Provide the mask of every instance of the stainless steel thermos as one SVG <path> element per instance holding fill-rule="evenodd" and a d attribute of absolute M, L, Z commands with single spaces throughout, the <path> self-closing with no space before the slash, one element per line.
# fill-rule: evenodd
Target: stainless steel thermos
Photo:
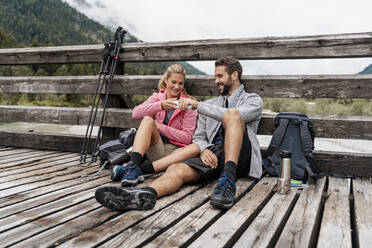
<path fill-rule="evenodd" d="M 292 153 L 288 151 L 284 150 L 283 149 L 280 153 L 281 161 L 281 172 L 280 177 L 278 180 L 277 188 L 277 192 L 281 194 L 286 194 L 288 193 L 290 189 L 291 171 L 291 159 Z"/>

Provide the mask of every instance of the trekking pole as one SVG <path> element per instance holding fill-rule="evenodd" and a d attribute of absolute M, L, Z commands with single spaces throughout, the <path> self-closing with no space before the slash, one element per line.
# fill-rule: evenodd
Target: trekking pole
<path fill-rule="evenodd" d="M 95 124 L 96 116 L 98 108 L 100 102 L 100 98 L 99 97 L 97 102 L 97 96 L 102 94 L 103 83 L 107 74 L 107 68 L 110 61 L 110 45 L 109 43 L 105 43 L 104 53 L 102 59 L 101 65 L 99 71 L 99 77 L 97 83 L 96 89 L 92 104 L 87 127 L 85 136 L 81 152 L 80 161 L 85 163 L 87 154 L 89 152 L 90 142 L 94 125 Z M 102 74 L 104 75 L 102 81 Z"/>
<path fill-rule="evenodd" d="M 113 79 L 117 63 L 119 59 L 119 54 L 121 49 L 121 45 L 123 42 L 124 36 L 127 32 L 121 27 L 118 27 L 115 33 L 114 48 L 110 56 L 112 56 L 111 62 L 110 73 L 109 81 L 105 89 L 105 97 L 103 105 L 102 115 L 101 120 L 98 131 L 95 144 L 93 149 L 91 163 L 95 162 L 97 157 L 96 150 L 97 152 L 98 148 L 100 141 L 102 132 L 102 128 L 105 115 L 107 107 L 107 105 L 109 94 L 111 90 Z"/>

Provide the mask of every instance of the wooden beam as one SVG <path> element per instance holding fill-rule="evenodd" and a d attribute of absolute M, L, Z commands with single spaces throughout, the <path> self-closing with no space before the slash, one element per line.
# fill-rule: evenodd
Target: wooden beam
<path fill-rule="evenodd" d="M 180 61 L 213 60 L 226 56 L 234 56 L 240 59 L 303 59 L 326 58 L 339 58 L 372 57 L 372 51 L 371 47 L 372 41 L 372 33 L 354 33 L 352 34 L 320 35 L 310 36 L 274 37 L 231 39 L 217 39 L 161 42 L 151 43 L 127 43 L 123 45 L 122 53 L 120 57 L 120 61 L 127 62 L 162 61 Z M 101 61 L 104 47 L 101 43 L 100 45 L 69 46 L 26 48 L 0 49 L 0 65 L 50 64 L 57 63 L 89 63 Z"/>
<path fill-rule="evenodd" d="M 257 93 L 262 97 L 281 98 L 291 98 L 295 97 L 314 98 L 372 98 L 372 74 L 358 74 L 354 75 L 294 75 L 290 76 L 284 75 L 262 76 L 243 76 L 243 80 L 247 91 Z M 95 93 L 98 76 L 46 76 L 42 77 L 0 77 L 0 92 L 17 93 L 66 93 L 93 94 Z M 123 76 L 115 75 L 113 86 L 111 93 L 120 95 L 129 94 L 150 95 L 154 92 L 158 91 L 157 87 L 160 76 L 155 75 L 139 76 Z M 188 75 L 185 87 L 191 95 L 208 96 L 216 96 L 219 94 L 216 86 L 214 77 L 208 75 L 204 76 Z"/>
<path fill-rule="evenodd" d="M 16 106 L 0 105 L 0 120 L 10 122 L 19 122 L 24 121 L 28 122 L 45 123 L 76 125 L 87 125 L 89 120 L 90 108 L 80 108 L 58 107 L 30 106 Z M 132 109 L 124 109 L 112 108 L 107 110 L 105 117 L 104 126 L 107 127 L 136 127 L 139 123 L 139 121 L 132 119 Z M 102 110 L 99 109 L 96 119 L 96 125 L 99 125 Z"/>
<path fill-rule="evenodd" d="M 80 153 L 83 142 L 83 136 L 69 135 L 56 134 L 48 133 L 28 132 L 24 132 L 18 131 L 17 132 L 11 131 L 0 131 L 0 143 L 9 146 L 18 147 L 22 147 L 38 149 L 53 150 L 59 151 L 76 152 Z"/>
<path fill-rule="evenodd" d="M 321 151 L 317 151 L 314 155 L 316 161 L 318 165 L 321 172 L 330 173 L 335 173 L 360 177 L 372 177 L 372 154 L 352 153 L 330 152 Z"/>
<path fill-rule="evenodd" d="M 74 125 L 87 125 L 90 112 L 89 108 L 48 107 L 40 106 L 18 106 L 0 105 L 0 121 L 13 122 L 25 122 L 48 123 Z M 365 139 L 370 140 L 372 137 L 372 117 L 343 117 L 321 116 L 310 116 L 311 121 L 312 120 L 316 137 L 348 139 Z M 132 119 L 132 109 L 109 108 L 105 116 L 104 127 L 129 128 L 138 126 L 141 121 Z M 258 130 L 258 134 L 267 135 L 271 135 L 274 130 L 274 126 L 273 122 L 275 115 L 269 114 L 263 114 Z M 99 110 L 96 121 L 97 126 L 101 115 L 101 110 Z"/>
<path fill-rule="evenodd" d="M 363 139 L 370 140 L 372 137 L 372 117 L 346 117 L 324 116 L 309 116 L 309 117 L 313 124 L 313 128 L 316 138 L 322 138 L 349 139 Z M 258 134 L 267 135 L 272 135 L 275 129 L 274 124 L 274 119 L 275 115 L 269 114 L 263 114 L 260 122 L 258 130 Z"/>

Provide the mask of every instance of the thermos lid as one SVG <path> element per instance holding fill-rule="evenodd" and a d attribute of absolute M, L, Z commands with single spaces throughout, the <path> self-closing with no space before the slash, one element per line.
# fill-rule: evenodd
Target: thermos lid
<path fill-rule="evenodd" d="M 280 153 L 280 157 L 283 158 L 291 158 L 292 154 L 291 152 L 286 150 L 282 150 Z"/>

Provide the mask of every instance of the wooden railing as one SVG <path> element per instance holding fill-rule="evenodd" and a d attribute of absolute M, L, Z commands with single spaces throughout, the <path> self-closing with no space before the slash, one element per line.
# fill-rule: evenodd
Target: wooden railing
<path fill-rule="evenodd" d="M 293 37 L 278 37 L 167 42 L 157 43 L 137 43 L 125 44 L 120 58 L 122 62 L 173 61 L 214 60 L 223 56 L 231 55 L 241 59 L 292 59 L 337 58 L 372 57 L 372 33 Z M 282 98 L 372 98 L 372 75 L 341 75 L 249 76 L 243 77 L 247 91 L 258 93 L 261 97 Z M 0 65 L 25 65 L 63 63 L 83 63 L 100 62 L 103 51 L 103 45 L 5 49 L 0 49 Z M 130 76 L 116 75 L 111 93 L 112 101 L 107 113 L 104 124 L 106 131 L 110 128 L 125 128 L 138 126 L 138 121 L 131 119 L 130 104 L 123 104 L 129 95 L 134 94 L 148 95 L 157 91 L 157 82 L 161 76 Z M 62 93 L 85 94 L 95 92 L 97 76 L 70 76 L 54 77 L 0 77 L 0 92 L 17 93 Z M 15 122 L 19 121 L 77 125 L 87 125 L 90 108 L 79 108 L 12 106 L 0 106 L 0 121 Z M 314 124 L 316 137 L 372 140 L 372 118 L 363 117 L 310 116 Z M 0 132 L 0 145 L 18 146 L 73 151 L 79 151 L 82 143 L 82 136 L 19 132 L 5 132 Z M 350 174 L 360 176 L 372 176 L 372 147 L 370 154 L 334 153 L 316 152 L 316 157 L 323 171 Z M 190 94 L 200 96 L 213 96 L 218 95 L 213 76 L 188 76 L 187 89 Z M 271 135 L 273 131 L 273 115 L 264 115 L 259 125 L 259 134 Z"/>

